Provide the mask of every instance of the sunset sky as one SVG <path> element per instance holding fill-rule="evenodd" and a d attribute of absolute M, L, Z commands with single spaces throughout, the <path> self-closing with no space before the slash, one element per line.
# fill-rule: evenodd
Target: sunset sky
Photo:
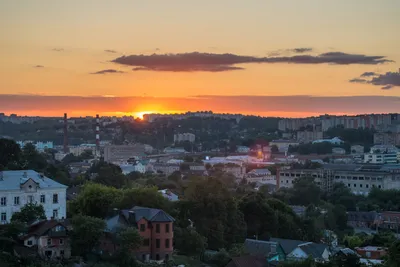
<path fill-rule="evenodd" d="M 73 0 L 65 1 L 43 0 L 1 0 L 0 5 L 0 112 L 28 115 L 61 116 L 65 112 L 78 116 L 99 114 L 110 115 L 138 114 L 138 112 L 180 112 L 200 110 L 211 110 L 218 112 L 297 117 L 324 113 L 341 114 L 400 112 L 400 0 L 338 0 L 334 1 L 308 0 L 205 0 L 201 1 L 181 0 L 117 0 Z"/>

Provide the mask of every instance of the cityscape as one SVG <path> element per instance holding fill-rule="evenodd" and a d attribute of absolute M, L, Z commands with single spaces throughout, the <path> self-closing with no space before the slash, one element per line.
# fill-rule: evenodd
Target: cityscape
<path fill-rule="evenodd" d="M 5 0 L 0 2 L 0 21 L 4 30 L 0 36 L 0 222 L 0 267 L 340 267 L 400 267 L 400 56 L 400 19 L 400 1 L 316 1 L 185 1 L 50 1 L 19 1 Z"/>

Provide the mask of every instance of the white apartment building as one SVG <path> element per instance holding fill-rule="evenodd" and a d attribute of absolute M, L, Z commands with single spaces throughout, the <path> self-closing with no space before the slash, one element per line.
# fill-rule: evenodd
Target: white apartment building
<path fill-rule="evenodd" d="M 44 208 L 47 219 L 56 218 L 66 218 L 66 192 L 67 186 L 61 184 L 32 170 L 19 170 L 17 171 L 4 171 L 0 172 L 0 224 L 9 223 L 13 213 L 18 212 L 25 205 L 29 203 L 34 203 L 41 204 Z"/>
<path fill-rule="evenodd" d="M 355 194 L 360 194 L 367 195 L 371 189 L 374 187 L 387 190 L 392 189 L 400 189 L 400 165 L 361 165 L 339 164 L 328 164 L 319 169 L 283 169 L 278 172 L 277 177 L 277 185 L 280 187 L 284 187 L 291 188 L 295 179 L 300 179 L 306 177 L 310 177 L 314 178 L 315 183 L 320 186 L 323 190 L 328 191 L 332 189 L 334 183 L 343 183 Z"/>
<path fill-rule="evenodd" d="M 183 141 L 188 141 L 192 143 L 196 142 L 195 141 L 195 135 L 191 133 L 181 133 L 179 134 L 174 134 L 174 143 L 185 142 Z"/>

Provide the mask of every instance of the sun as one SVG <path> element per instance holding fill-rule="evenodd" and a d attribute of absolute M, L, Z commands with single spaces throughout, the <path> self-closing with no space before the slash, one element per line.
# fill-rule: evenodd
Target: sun
<path fill-rule="evenodd" d="M 138 112 L 134 112 L 133 114 L 135 118 L 136 117 L 142 120 L 143 120 L 143 116 L 146 114 L 148 114 L 157 113 L 154 111 L 142 111 Z"/>

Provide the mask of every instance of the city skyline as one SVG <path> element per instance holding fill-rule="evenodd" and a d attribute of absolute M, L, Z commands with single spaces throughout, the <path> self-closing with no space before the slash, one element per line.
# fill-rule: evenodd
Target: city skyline
<path fill-rule="evenodd" d="M 399 112 L 400 102 L 400 76 L 398 63 L 400 59 L 400 36 L 396 33 L 400 23 L 400 2 L 394 0 L 380 1 L 347 1 L 323 2 L 314 0 L 302 1 L 254 1 L 247 3 L 240 1 L 204 1 L 197 5 L 183 1 L 164 3 L 125 1 L 114 2 L 104 1 L 35 2 L 5 0 L 0 3 L 0 21 L 4 27 L 0 40 L 0 98 L 1 112 L 23 115 L 57 116 L 66 112 L 72 115 L 140 115 L 144 113 L 169 113 L 202 110 L 211 110 L 215 112 L 251 114 L 264 116 L 303 117 L 328 113 L 332 115 Z"/>

